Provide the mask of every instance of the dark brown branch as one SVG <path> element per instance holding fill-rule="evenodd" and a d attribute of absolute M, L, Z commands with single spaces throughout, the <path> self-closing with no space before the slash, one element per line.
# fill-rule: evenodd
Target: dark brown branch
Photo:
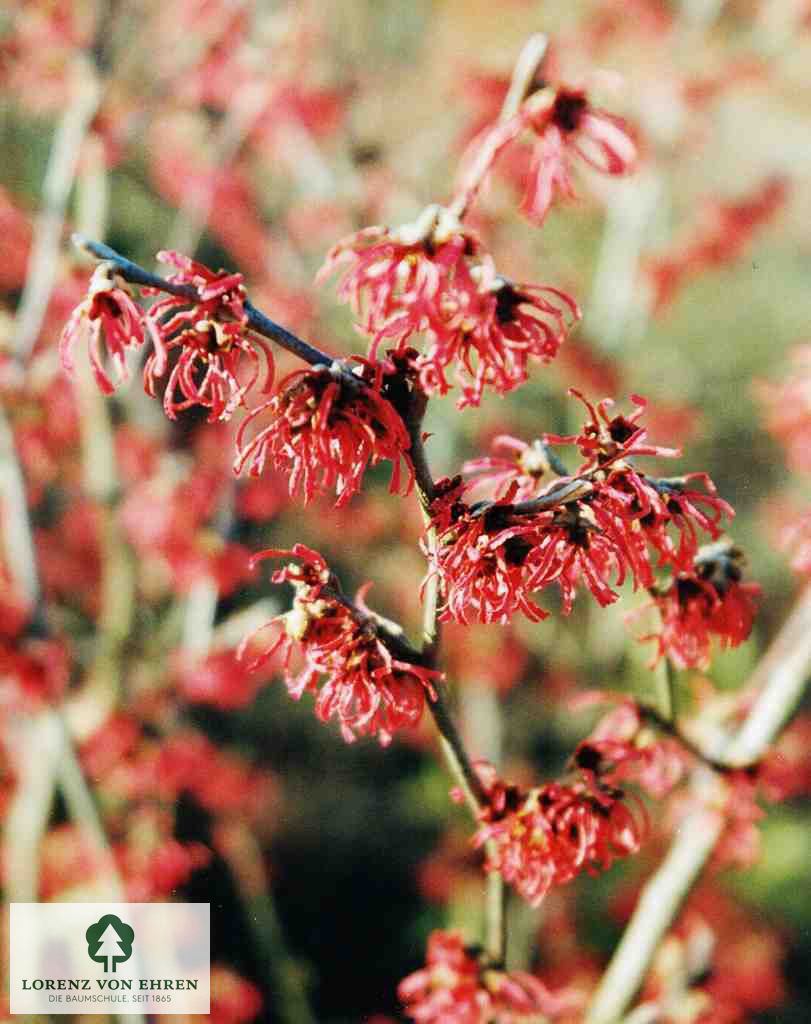
<path fill-rule="evenodd" d="M 155 289 L 195 303 L 201 301 L 198 289 L 194 285 L 173 283 L 158 275 L 151 273 L 103 243 L 88 239 L 79 234 L 73 234 L 72 241 L 76 247 L 97 259 L 113 263 L 118 274 L 126 281 L 137 286 Z M 247 300 L 244 304 L 248 326 L 256 333 L 273 341 L 311 365 L 330 366 L 334 361 L 334 357 L 314 347 L 265 315 Z"/>

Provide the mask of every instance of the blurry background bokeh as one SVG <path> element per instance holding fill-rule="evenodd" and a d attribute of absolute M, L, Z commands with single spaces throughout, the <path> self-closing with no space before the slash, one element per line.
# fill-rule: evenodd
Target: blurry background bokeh
<path fill-rule="evenodd" d="M 41 707 L 62 699 L 80 764 L 132 899 L 178 897 L 212 902 L 214 958 L 219 968 L 213 1019 L 307 1021 L 302 992 L 323 1024 L 397 1018 L 396 983 L 421 961 L 432 928 L 460 924 L 475 933 L 481 916 L 481 882 L 464 812 L 448 800 L 448 779 L 434 757 L 431 722 L 382 751 L 371 739 L 348 746 L 272 675 L 248 677 L 233 652 L 242 635 L 284 608 L 289 595 L 245 568 L 246 552 L 298 542 L 320 549 L 352 590 L 375 581 L 370 601 L 418 637 L 423 562 L 417 505 L 387 495 L 388 469 L 366 475 L 369 486 L 342 511 L 323 501 L 304 509 L 289 501 L 285 480 L 268 475 L 232 486 L 227 425 L 207 425 L 193 410 L 170 424 L 134 381 L 106 403 L 63 378 L 55 344 L 90 272 L 67 242 L 73 228 L 95 236 L 152 268 L 157 250 L 176 249 L 245 274 L 253 300 L 271 316 L 336 354 L 363 351 L 351 314 L 313 276 L 333 242 L 367 224 L 408 221 L 427 203 L 447 198 L 461 156 L 474 134 L 497 113 L 513 62 L 530 33 L 550 34 L 560 66 L 571 81 L 586 75 L 601 105 L 626 117 L 640 139 L 639 173 L 619 181 L 581 176 L 578 200 L 555 209 L 540 232 L 516 215 L 516 181 L 523 168 L 494 173 L 475 218 L 500 268 L 517 278 L 565 287 L 583 306 L 585 319 L 551 366 L 509 398 L 486 397 L 480 409 L 458 414 L 453 394 L 430 403 L 428 450 L 436 476 L 458 469 L 499 433 L 566 432 L 580 423 L 580 406 L 565 394 L 574 385 L 593 397 L 648 397 L 656 442 L 684 447 L 683 470 L 706 470 L 735 509 L 734 535 L 764 591 L 753 639 L 719 657 L 710 672 L 713 686 L 738 689 L 784 617 L 799 584 L 782 547 L 785 527 L 808 503 L 802 437 L 791 463 L 768 425 L 786 401 L 802 401 L 765 386 L 797 373 L 789 350 L 811 339 L 811 6 L 801 0 L 347 0 L 341 3 L 240 3 L 226 0 L 8 0 L 0 11 L 0 390 L 26 478 L 49 637 L 29 631 L 21 649 L 8 555 L 1 604 L 6 896 L 20 899 L 19 858 L 35 857 L 27 898 L 90 898 L 100 885 L 92 838 L 58 777 L 43 797 L 34 744 Z M 458 686 L 457 707 L 475 752 L 500 761 L 509 777 L 544 778 L 559 773 L 575 743 L 589 730 L 591 715 L 566 709 L 578 687 L 646 692 L 652 650 L 634 637 L 645 630 L 623 619 L 644 595 L 603 610 L 585 601 L 569 619 L 447 631 L 446 670 Z M 756 979 L 744 1016 L 725 1019 L 801 1022 L 810 1014 L 811 888 L 808 883 L 809 804 L 802 794 L 770 810 L 762 824 L 762 857 L 749 869 L 710 879 L 703 897 L 735 959 Z M 513 956 L 527 965 L 535 955 L 550 977 L 589 973 L 612 952 L 638 885 L 664 850 L 663 841 L 599 879 L 583 879 L 536 913 L 513 907 Z M 23 381 L 9 355 L 23 333 L 34 353 Z M 37 286 L 26 285 L 34 235 L 50 229 L 39 257 Z M 685 702 L 705 684 L 682 678 Z"/>

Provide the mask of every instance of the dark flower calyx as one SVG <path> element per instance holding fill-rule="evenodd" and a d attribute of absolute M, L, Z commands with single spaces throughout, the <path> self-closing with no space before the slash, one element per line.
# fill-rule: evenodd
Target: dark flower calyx
<path fill-rule="evenodd" d="M 581 119 L 588 106 L 588 102 L 583 92 L 578 91 L 560 90 L 555 99 L 552 115 L 553 123 L 562 131 L 568 133 L 576 131 L 579 127 Z"/>

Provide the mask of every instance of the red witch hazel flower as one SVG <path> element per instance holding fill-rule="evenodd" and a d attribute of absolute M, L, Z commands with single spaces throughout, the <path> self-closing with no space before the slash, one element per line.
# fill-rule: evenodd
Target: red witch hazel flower
<path fill-rule="evenodd" d="M 515 483 L 502 501 L 469 507 L 460 499 L 466 485 L 458 478 L 438 485 L 447 492 L 434 499 L 429 510 L 433 526 L 437 533 L 436 547 L 425 546 L 431 562 L 428 579 L 435 574 L 441 580 L 445 601 L 439 617 L 443 621 L 494 623 L 507 623 L 515 612 L 521 611 L 532 621 L 541 621 L 548 614 L 529 599 L 533 587 L 527 583 L 527 560 L 542 536 L 537 517 L 514 515 L 511 504 Z"/>
<path fill-rule="evenodd" d="M 588 473 L 595 486 L 590 502 L 596 522 L 621 542 L 637 582 L 651 587 L 653 580 L 645 543 L 650 544 L 659 554 L 659 565 L 668 564 L 680 569 L 690 569 L 698 547 L 697 526 L 715 540 L 721 536 L 720 521 L 723 515 L 734 517 L 733 508 L 716 495 L 714 484 L 705 473 L 694 473 L 675 478 L 655 479 L 636 470 L 629 460 L 639 456 L 667 458 L 679 457 L 680 450 L 651 444 L 647 438 L 647 428 L 638 423 L 648 405 L 642 397 L 631 396 L 636 408 L 630 415 L 609 415 L 613 402 L 607 399 L 594 406 L 574 389 L 571 394 L 582 401 L 591 415 L 579 435 L 571 437 L 545 436 L 548 443 L 574 443 L 587 461 L 578 469 L 578 475 Z M 693 479 L 702 482 L 703 492 L 689 485 Z M 671 530 L 676 530 L 678 541 L 674 540 Z"/>
<path fill-rule="evenodd" d="M 256 387 L 265 368 L 261 392 L 269 393 L 273 384 L 274 362 L 270 347 L 248 329 L 245 308 L 245 290 L 242 275 L 222 270 L 216 272 L 176 252 L 159 252 L 158 259 L 177 268 L 178 272 L 168 277 L 171 284 L 193 287 L 198 296 L 169 295 L 156 302 L 144 319 L 154 346 L 144 369 L 145 388 L 150 395 L 156 395 L 157 380 L 166 374 L 170 352 L 179 352 L 164 389 L 163 404 L 167 416 L 173 420 L 180 411 L 199 405 L 209 409 L 209 422 L 228 419 L 239 405 L 244 405 L 245 396 Z"/>
<path fill-rule="evenodd" d="M 573 993 L 551 993 L 538 978 L 524 972 L 506 972 L 498 966 L 490 966 L 482 950 L 475 946 L 466 946 L 459 932 L 434 931 L 427 942 L 426 966 L 403 979 L 398 988 L 398 996 L 405 1005 L 406 1015 L 419 1024 L 516 1024 L 521 1020 L 552 1019 L 574 1008 L 579 1001 Z"/>
<path fill-rule="evenodd" d="M 240 473 L 247 464 L 251 475 L 259 476 L 268 460 L 273 468 L 288 475 L 290 495 L 301 494 L 305 503 L 334 488 L 337 498 L 336 507 L 342 507 L 360 488 L 367 467 L 387 458 L 393 462 L 391 493 L 399 492 L 401 486 L 400 461 L 410 449 L 410 438 L 400 415 L 384 394 L 387 373 L 385 366 L 359 359 L 353 371 L 341 362 L 293 372 L 285 378 L 274 397 L 246 417 L 238 430 L 235 470 Z M 264 426 L 249 440 L 246 435 L 256 420 L 264 421 Z M 406 491 L 411 491 L 413 473 L 408 480 Z"/>
<path fill-rule="evenodd" d="M 59 350 L 63 368 L 71 375 L 75 370 L 73 351 L 79 339 L 87 338 L 91 368 L 96 382 L 103 393 L 112 394 L 116 386 L 129 377 L 126 361 L 127 351 L 144 344 L 144 333 L 141 321 L 144 314 L 134 300 L 129 286 L 115 271 L 114 263 L 102 262 L 96 268 L 91 279 L 87 296 L 71 315 L 66 324 L 59 341 Z M 106 355 L 115 373 L 115 384 L 106 368 L 102 347 L 106 348 Z"/>
<path fill-rule="evenodd" d="M 374 350 L 383 338 L 400 348 L 404 347 L 411 335 L 443 320 L 443 307 L 447 296 L 452 293 L 454 278 L 469 257 L 477 256 L 481 247 L 479 241 L 442 207 L 432 203 L 415 222 L 392 229 L 381 225 L 369 227 L 339 241 L 329 253 L 317 277 L 319 283 L 344 263 L 350 265 L 339 286 L 338 297 L 348 303 L 359 318 L 361 330 L 374 338 Z"/>
<path fill-rule="evenodd" d="M 381 745 L 387 746 L 397 730 L 415 726 L 423 713 L 426 695 L 435 700 L 434 683 L 442 674 L 402 659 L 391 651 L 403 645 L 396 627 L 369 610 L 363 601 L 368 585 L 360 591 L 354 604 L 340 595 L 338 584 L 321 555 L 297 543 L 291 551 L 267 550 L 254 559 L 292 555 L 300 560 L 302 565 L 290 564 L 274 573 L 273 583 L 290 583 L 294 588 L 293 610 L 275 618 L 261 629 L 282 627 L 277 637 L 249 666 L 254 670 L 277 656 L 284 666 L 287 690 L 296 701 L 307 691 L 317 694 L 315 709 L 317 717 L 324 722 L 337 718 L 345 741 L 352 742 L 356 734 L 377 736 Z M 242 652 L 255 641 L 251 636 L 242 644 Z M 291 668 L 294 654 L 300 663 L 295 671 Z"/>
<path fill-rule="evenodd" d="M 646 429 L 637 423 L 645 408 L 644 400 L 634 396 L 636 410 L 629 415 L 608 416 L 612 403 L 607 399 L 595 407 L 576 392 L 592 415 L 578 436 L 547 435 L 529 446 L 512 438 L 499 438 L 500 445 L 512 453 L 512 458 L 494 457 L 475 461 L 465 468 L 494 483 L 497 500 L 467 504 L 461 499 L 465 489 L 461 482 L 448 481 L 429 508 L 438 543 L 430 553 L 431 573 L 440 577 L 445 599 L 442 618 L 463 622 L 506 622 L 519 609 L 534 622 L 546 616 L 528 597 L 556 582 L 562 591 L 564 615 L 570 613 L 581 580 L 603 607 L 618 599 L 616 589 L 629 577 L 635 586 L 652 587 L 655 582 L 649 547 L 658 555 L 658 564 L 691 571 L 698 546 L 698 529 L 720 538 L 720 518 L 733 510 L 714 493 L 714 486 L 705 474 L 657 480 L 636 469 L 631 459 L 641 456 L 674 457 L 680 452 L 648 443 Z M 575 445 L 586 459 L 574 476 L 565 475 L 565 467 L 550 451 L 550 445 Z M 562 477 L 541 487 L 541 477 L 550 467 Z M 696 478 L 704 484 L 704 491 L 689 486 Z"/>
<path fill-rule="evenodd" d="M 595 874 L 610 867 L 614 860 L 638 852 L 649 825 L 643 805 L 608 783 L 600 776 L 604 758 L 597 749 L 583 745 L 575 762 L 581 776 L 572 783 L 553 782 L 528 790 L 501 782 L 490 765 L 480 765 L 479 772 L 488 795 L 488 804 L 479 814 L 481 824 L 473 839 L 477 848 L 490 843 L 487 871 L 497 871 L 533 906 L 538 906 L 551 887 L 569 882 L 584 870 Z"/>
<path fill-rule="evenodd" d="M 615 786 L 631 781 L 653 797 L 660 799 L 668 795 L 682 778 L 692 762 L 691 756 L 676 738 L 662 735 L 648 725 L 648 711 L 635 701 L 622 694 L 613 694 L 602 690 L 579 695 L 572 703 L 573 709 L 615 701 L 618 705 L 601 719 L 589 737 L 579 745 L 572 759 L 583 773 L 596 772 L 603 781 Z"/>
<path fill-rule="evenodd" d="M 366 229 L 336 244 L 319 275 L 320 279 L 345 262 L 351 263 L 339 287 L 339 298 L 348 301 L 360 319 L 361 329 L 372 337 L 371 359 L 382 342 L 392 343 L 400 354 L 415 333 L 426 334 L 425 350 L 414 360 L 421 387 L 427 394 L 444 394 L 451 388 L 445 372 L 453 364 L 463 393 L 459 406 L 479 404 L 485 386 L 504 394 L 526 381 L 530 359 L 547 362 L 554 357 L 572 322 L 581 316 L 575 301 L 557 288 L 513 283 L 497 274 L 491 258 L 451 210 L 432 204 L 415 222 L 393 230 L 380 226 Z"/>
<path fill-rule="evenodd" d="M 712 640 L 716 639 L 721 647 L 737 647 L 749 637 L 755 613 L 756 600 L 761 591 L 758 584 L 742 581 L 743 554 L 727 540 L 699 549 L 692 573 L 678 573 L 666 589 L 652 588 L 654 602 L 661 615 L 661 633 L 643 638 L 656 640 L 658 646 L 657 659 L 666 655 L 677 669 L 693 668 L 707 669 L 710 663 Z"/>
<path fill-rule="evenodd" d="M 804 576 L 811 575 L 811 514 L 806 512 L 802 514 L 796 514 L 783 524 L 778 533 L 778 545 L 781 550 L 789 553 L 791 557 L 790 565 L 793 571 Z"/>
<path fill-rule="evenodd" d="M 517 124 L 530 129 L 536 136 L 528 187 L 521 209 L 537 225 L 541 225 L 556 198 L 575 198 L 571 178 L 571 162 L 576 157 L 598 172 L 614 176 L 626 174 L 633 168 L 637 155 L 636 146 L 625 123 L 621 119 L 592 106 L 584 90 L 561 86 L 556 89 L 544 90 L 529 98 L 517 116 Z"/>
<path fill-rule="evenodd" d="M 503 396 L 528 380 L 530 359 L 547 364 L 556 354 L 571 324 L 580 317 L 579 307 L 569 295 L 553 287 L 514 283 L 497 274 L 490 260 L 486 259 L 470 272 L 470 287 L 463 289 L 454 313 L 428 331 L 426 351 L 415 360 L 421 385 L 426 392 L 444 394 L 450 389 L 445 376 L 446 368 L 455 363 L 462 394 L 458 406 L 479 406 L 485 387 L 490 387 Z M 447 309 L 453 311 L 453 304 L 449 303 Z"/>
<path fill-rule="evenodd" d="M 599 525 L 588 502 L 594 486 L 587 480 L 575 478 L 556 482 L 537 497 L 537 510 L 512 503 L 517 484 L 513 483 L 500 501 L 466 505 L 459 497 L 442 509 L 438 500 L 430 508 L 433 524 L 438 533 L 436 549 L 429 552 L 431 561 L 430 573 L 440 577 L 445 598 L 441 619 L 461 622 L 506 623 L 518 610 L 535 622 L 548 616 L 529 596 L 556 582 L 562 590 L 564 615 L 571 611 L 578 582 L 582 579 L 599 603 L 605 606 L 618 598 L 609 581 L 614 575 L 618 586 L 623 583 L 629 569 L 634 570 L 625 542 L 616 529 L 608 530 Z"/>
<path fill-rule="evenodd" d="M 514 501 L 528 500 L 538 495 L 541 480 L 556 466 L 560 465 L 546 443 L 538 439 L 528 443 L 508 435 L 499 435 L 493 439 L 492 446 L 494 454 L 468 461 L 463 467 L 463 473 L 473 481 L 468 492 L 485 488 L 489 497 L 502 498 L 513 483 L 517 485 L 514 494 Z"/>

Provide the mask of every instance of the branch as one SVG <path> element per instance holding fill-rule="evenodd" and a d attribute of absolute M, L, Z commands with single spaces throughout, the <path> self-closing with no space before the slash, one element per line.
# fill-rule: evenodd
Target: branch
<path fill-rule="evenodd" d="M 440 736 L 440 745 L 443 757 L 450 772 L 458 783 L 474 818 L 478 818 L 478 813 L 488 802 L 487 794 L 476 772 L 448 708 L 447 698 L 440 683 L 436 687 L 437 699 L 428 703 Z M 422 441 L 422 421 L 427 402 L 424 394 L 415 392 L 406 422 L 412 441 L 411 454 L 417 480 L 417 489 L 426 529 L 426 540 L 430 557 L 437 543 L 436 531 L 432 525 L 428 509 L 435 492 L 435 486 L 426 461 Z M 420 654 L 422 665 L 431 668 L 438 663 L 440 635 L 438 613 L 440 596 L 438 576 L 433 572 L 424 585 L 423 642 Z"/>
<path fill-rule="evenodd" d="M 590 493 L 593 489 L 591 482 L 583 477 L 577 477 L 554 487 L 540 497 L 511 505 L 503 506 L 505 511 L 520 515 L 525 514 L 531 514 L 551 510 L 565 504 L 576 501 Z"/>
<path fill-rule="evenodd" d="M 436 699 L 427 701 L 440 736 L 440 750 L 448 770 L 459 786 L 474 820 L 478 820 L 480 811 L 489 804 L 489 798 L 475 769 L 449 709 L 444 686 L 439 680 L 435 685 Z M 422 436 L 422 424 L 428 398 L 421 391 L 413 390 L 410 397 L 410 406 L 405 421 L 411 440 L 410 454 L 425 526 L 429 558 L 436 548 L 437 536 L 428 510 L 436 489 L 425 454 Z M 490 872 L 487 878 L 485 909 L 485 947 L 493 965 L 503 965 L 506 953 L 506 917 L 505 908 L 506 890 L 500 872 Z M 423 645 L 420 654 L 423 665 L 434 668 L 438 661 L 440 638 L 438 615 L 440 588 L 438 574 L 432 573 L 424 586 Z"/>
<path fill-rule="evenodd" d="M 74 739 L 84 739 L 102 725 L 120 697 L 125 649 L 130 636 L 135 608 L 135 565 L 118 519 L 119 479 L 110 406 L 98 389 L 87 363 L 82 363 L 77 374 L 75 392 L 79 417 L 83 490 L 97 504 L 100 516 L 101 574 L 99 610 L 94 639 L 92 659 L 81 685 L 65 703 L 65 713 Z M 80 230 L 100 236 L 105 233 L 108 217 L 108 179 L 101 140 L 90 134 L 76 184 L 76 215 Z"/>
<path fill-rule="evenodd" d="M 469 802 L 474 813 L 488 800 L 448 711 L 443 694 L 438 693 L 437 701 L 428 702 L 442 737 L 443 752 L 461 786 L 469 796 Z M 74 234 L 74 244 L 97 259 L 112 262 L 118 274 L 125 280 L 137 286 L 159 290 L 195 303 L 200 299 L 198 291 L 193 285 L 173 283 L 129 260 L 107 245 Z M 247 300 L 245 306 L 248 325 L 257 333 L 272 340 L 312 365 L 332 365 L 333 358 L 304 341 L 270 319 Z M 414 392 L 406 423 L 412 442 L 410 454 L 414 466 L 421 503 L 425 509 L 434 495 L 434 485 L 426 459 L 421 434 L 421 425 L 426 403 L 424 394 Z M 436 619 L 438 597 L 436 581 L 432 580 L 426 587 L 426 637 L 422 652 L 407 651 L 417 656 L 417 663 L 431 664 L 435 662 L 438 629 Z"/>
<path fill-rule="evenodd" d="M 682 729 L 676 719 L 667 717 L 653 707 L 644 703 L 636 702 L 640 718 L 676 739 L 685 750 L 699 761 L 715 771 L 724 774 L 743 770 L 754 767 L 758 761 L 753 760 L 745 762 L 736 761 L 729 757 L 717 757 L 707 751 L 687 735 Z"/>
<path fill-rule="evenodd" d="M 418 650 L 408 643 L 401 628 L 376 615 L 370 615 L 361 610 L 333 584 L 321 592 L 345 606 L 360 625 L 372 627 L 379 639 L 395 658 L 426 668 L 434 668 L 437 662 L 438 631 L 436 617 L 436 590 L 431 595 L 426 585 L 424 626 L 425 626 L 423 650 Z M 450 712 L 442 685 L 435 683 L 436 700 L 428 699 L 428 704 L 440 734 L 443 755 L 452 774 L 462 790 L 472 814 L 477 817 L 479 810 L 488 804 L 488 797 L 475 770 Z"/>
<path fill-rule="evenodd" d="M 76 247 L 97 259 L 114 263 L 116 272 L 125 280 L 138 286 L 155 289 L 187 300 L 192 304 L 200 301 L 199 291 L 194 285 L 174 283 L 148 271 L 103 243 L 88 239 L 77 233 L 71 238 Z M 273 341 L 311 365 L 322 365 L 329 366 L 334 362 L 334 357 L 314 347 L 265 315 L 249 301 L 245 301 L 244 305 L 248 326 L 256 333 Z"/>
<path fill-rule="evenodd" d="M 719 815 L 701 807 L 692 813 L 679 827 L 675 841 L 660 867 L 644 888 L 633 916 L 602 979 L 587 1013 L 584 1024 L 618 1024 L 640 985 L 661 939 L 678 913 L 685 899 L 698 878 L 722 831 L 723 821 Z"/>
<path fill-rule="evenodd" d="M 639 988 L 658 945 L 708 860 L 723 830 L 723 817 L 699 806 L 681 824 L 667 857 L 643 890 L 639 903 L 591 1003 L 585 1024 L 614 1024 L 619 1021 Z M 742 763 L 757 760 L 775 739 L 802 695 L 811 666 L 811 585 L 801 595 L 792 613 L 751 676 L 746 690 L 759 690 L 759 694 L 741 728 L 721 753 L 725 762 Z M 698 768 L 694 777 L 699 784 L 706 777 L 707 768 Z"/>

